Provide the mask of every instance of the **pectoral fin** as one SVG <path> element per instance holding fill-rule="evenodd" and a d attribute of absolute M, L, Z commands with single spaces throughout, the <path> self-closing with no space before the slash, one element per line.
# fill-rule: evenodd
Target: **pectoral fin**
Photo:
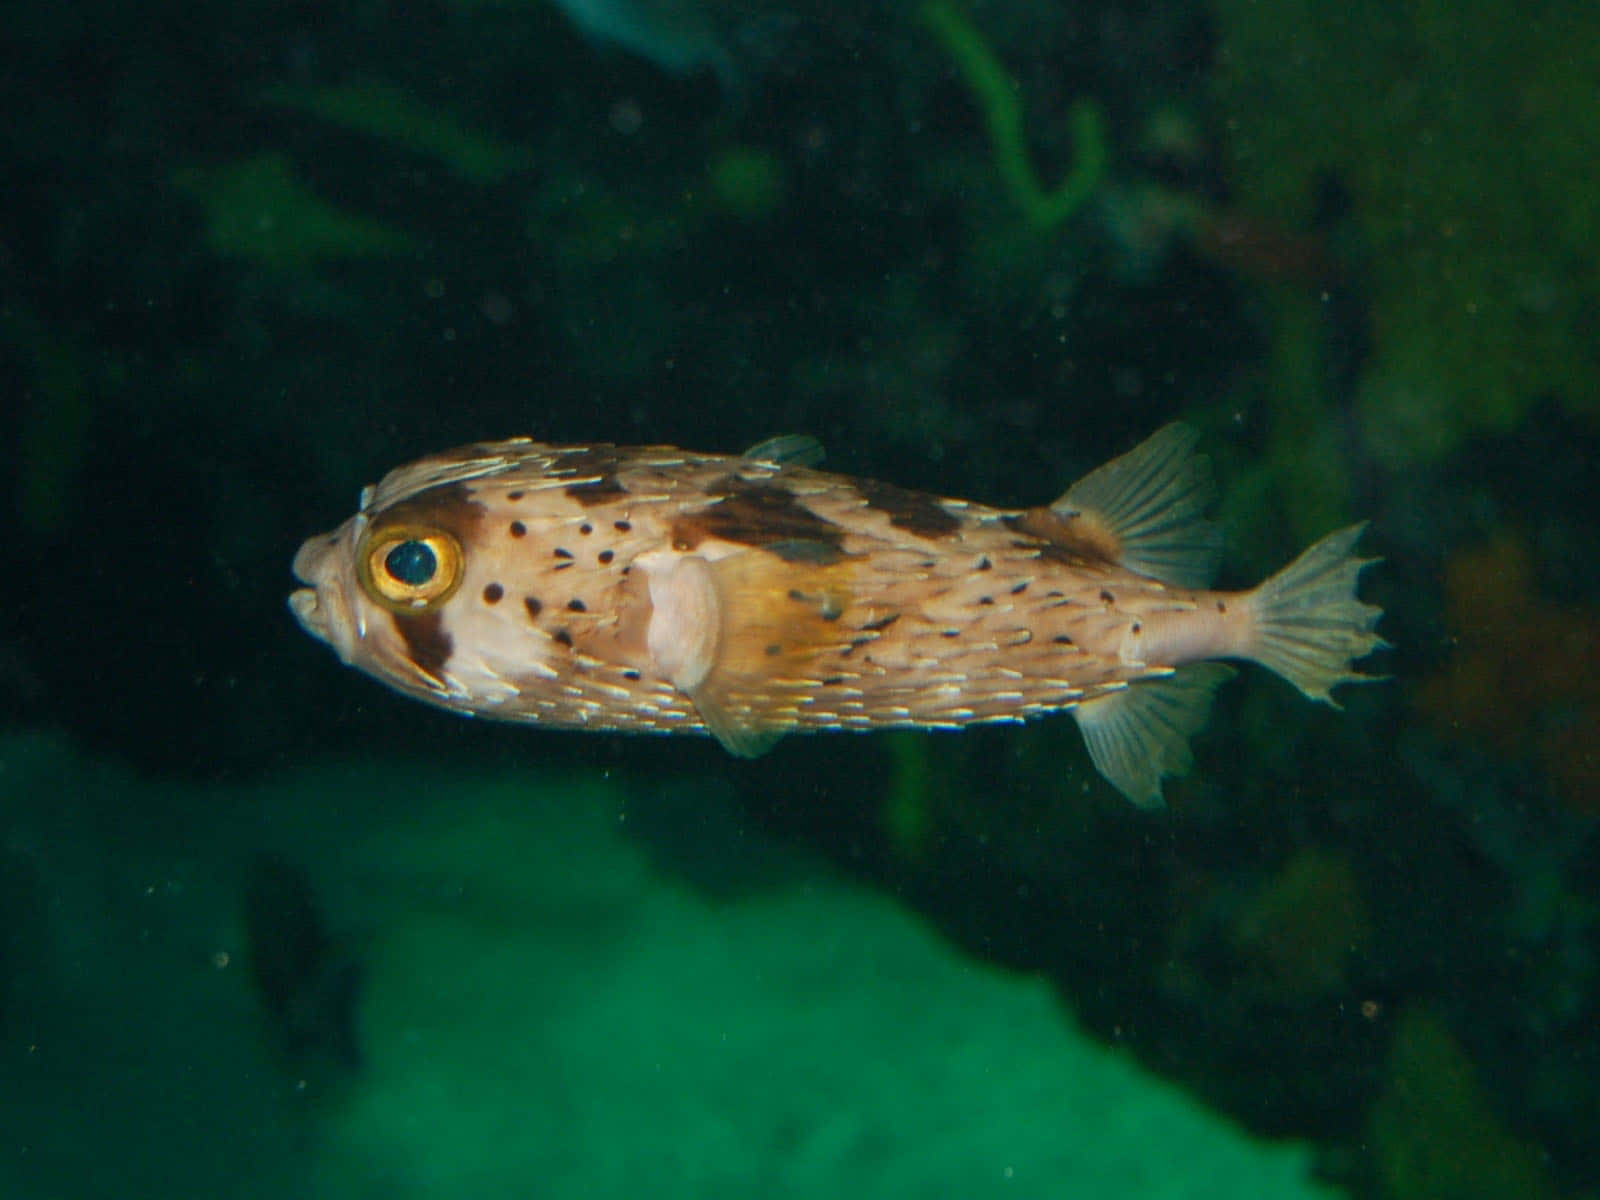
<path fill-rule="evenodd" d="M 809 701 L 818 653 L 846 645 L 837 620 L 849 602 L 844 565 L 794 561 L 764 551 L 731 555 L 712 563 L 698 556 L 683 557 L 650 579 L 651 615 L 647 642 L 657 671 L 688 695 L 707 730 L 733 755 L 752 758 L 766 751 L 798 722 L 799 707 Z"/>

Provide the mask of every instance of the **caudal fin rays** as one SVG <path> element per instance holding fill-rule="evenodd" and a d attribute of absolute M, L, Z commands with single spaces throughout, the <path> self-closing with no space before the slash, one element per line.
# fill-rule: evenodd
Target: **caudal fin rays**
<path fill-rule="evenodd" d="M 1326 535 L 1250 594 L 1254 629 L 1247 656 L 1291 682 L 1308 698 L 1339 707 L 1331 692 L 1339 684 L 1375 681 L 1380 678 L 1353 671 L 1353 662 L 1388 644 L 1374 630 L 1383 610 L 1360 600 L 1355 592 L 1363 569 L 1379 560 L 1357 557 L 1352 551 L 1367 526 L 1363 522 Z"/>

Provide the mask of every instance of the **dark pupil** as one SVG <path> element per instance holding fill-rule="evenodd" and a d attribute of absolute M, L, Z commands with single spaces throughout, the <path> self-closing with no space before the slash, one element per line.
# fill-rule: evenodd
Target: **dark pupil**
<path fill-rule="evenodd" d="M 428 583 L 433 577 L 437 569 L 437 559 L 431 548 L 422 541 L 409 540 L 396 545 L 386 556 L 384 562 L 388 574 L 395 580 L 403 584 L 414 587 Z"/>

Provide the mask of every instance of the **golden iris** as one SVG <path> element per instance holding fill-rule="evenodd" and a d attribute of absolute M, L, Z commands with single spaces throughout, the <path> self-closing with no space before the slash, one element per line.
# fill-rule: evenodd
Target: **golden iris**
<path fill-rule="evenodd" d="M 358 557 L 361 585 L 373 599 L 392 611 L 403 614 L 425 612 L 437 607 L 449 598 L 460 585 L 464 571 L 464 560 L 459 543 L 452 535 L 439 530 L 408 527 L 388 527 L 369 534 Z"/>

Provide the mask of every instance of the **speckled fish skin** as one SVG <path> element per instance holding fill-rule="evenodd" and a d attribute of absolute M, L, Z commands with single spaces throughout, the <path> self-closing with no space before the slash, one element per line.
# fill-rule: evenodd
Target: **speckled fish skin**
<path fill-rule="evenodd" d="M 1074 709 L 1100 770 L 1139 804 L 1159 803 L 1161 777 L 1187 768 L 1187 743 L 1226 669 L 1206 666 L 1149 712 L 1097 702 L 1174 676 L 1179 667 L 1221 657 L 1252 657 L 1294 676 L 1260 652 L 1257 596 L 1182 585 L 1210 579 L 1216 538 L 1198 514 L 1211 486 L 1191 430 L 1171 425 L 1137 450 L 1088 477 L 1050 508 L 1002 510 L 821 471 L 781 456 L 696 454 L 668 447 L 554 446 L 521 439 L 467 446 L 399 468 L 363 495 L 360 511 L 333 532 L 306 540 L 293 566 L 304 587 L 289 602 L 304 627 L 348 663 L 402 692 L 451 711 L 548 726 L 631 732 L 713 732 L 735 754 L 758 754 L 786 731 L 962 726 Z M 1353 530 L 1324 569 L 1340 576 L 1319 612 L 1341 605 L 1348 628 L 1315 679 L 1293 678 L 1306 694 L 1325 699 L 1331 685 L 1358 679 L 1348 663 L 1381 643 L 1371 630 L 1378 611 L 1354 600 Z M 456 576 L 444 595 L 395 603 L 388 548 L 428 539 Z M 1073 502 L 1074 492 L 1109 500 L 1110 514 Z"/>

